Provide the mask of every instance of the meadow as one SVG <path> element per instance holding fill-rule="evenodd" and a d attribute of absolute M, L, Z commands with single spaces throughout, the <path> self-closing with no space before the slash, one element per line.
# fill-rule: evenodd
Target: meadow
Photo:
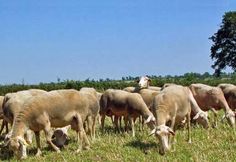
<path fill-rule="evenodd" d="M 46 143 L 45 137 L 43 132 L 41 132 L 41 142 L 43 155 L 40 157 L 35 157 L 36 149 L 35 141 L 27 149 L 28 158 L 23 161 L 37 161 L 44 162 L 52 161 L 56 162 L 71 161 L 98 161 L 96 162 L 105 161 L 138 161 L 157 161 L 161 162 L 170 161 L 187 161 L 185 162 L 193 161 L 197 162 L 220 161 L 228 162 L 229 161 L 236 161 L 236 141 L 235 131 L 225 122 L 220 121 L 224 113 L 222 110 L 218 114 L 218 127 L 206 130 L 197 125 L 192 125 L 192 129 L 191 133 L 192 137 L 192 142 L 190 145 L 187 141 L 187 130 L 183 128 L 176 131 L 175 139 L 177 139 L 176 143 L 172 146 L 171 151 L 163 156 L 158 153 L 158 149 L 159 145 L 157 139 L 153 136 L 149 136 L 150 131 L 149 128 L 145 127 L 144 131 L 140 131 L 137 122 L 136 127 L 136 137 L 132 137 L 131 132 L 127 133 L 117 133 L 113 127 L 110 118 L 106 118 L 105 125 L 105 131 L 103 135 L 98 124 L 97 126 L 96 131 L 96 139 L 91 142 L 91 150 L 84 150 L 79 153 L 75 153 L 78 147 L 75 132 L 69 130 L 70 139 L 68 144 L 62 150 L 60 154 L 53 151 Z M 9 92 L 14 92 L 25 89 L 38 88 L 46 90 L 61 89 L 67 89 L 71 88 L 78 89 L 82 87 L 93 87 L 100 91 L 110 88 L 122 89 L 122 88 L 135 85 L 134 78 L 128 77 L 118 81 L 114 80 L 102 80 L 96 81 L 92 80 L 80 81 L 72 81 L 68 80 L 63 82 L 59 81 L 56 83 L 41 83 L 37 85 L 16 84 L 12 85 L 4 85 L 0 86 L 0 94 L 3 95 Z M 235 74 L 217 78 L 207 75 L 205 76 L 192 73 L 177 77 L 152 77 L 152 85 L 161 86 L 165 83 L 174 83 L 184 85 L 200 82 L 206 84 L 215 86 L 220 83 L 236 83 Z M 1 148 L 0 153 L 0 161 L 17 161 L 17 160 L 7 148 Z M 210 111 L 210 119 L 213 115 Z"/>
<path fill-rule="evenodd" d="M 224 112 L 220 110 L 218 117 L 218 128 L 210 128 L 206 130 L 197 125 L 192 125 L 192 142 L 190 145 L 187 141 L 187 131 L 184 127 L 176 131 L 175 139 L 177 139 L 176 143 L 172 146 L 171 151 L 163 156 L 158 153 L 158 142 L 154 136 L 149 136 L 150 131 L 149 128 L 145 127 L 144 131 L 140 131 L 137 122 L 136 127 L 136 137 L 132 137 L 131 133 L 117 133 L 110 122 L 110 118 L 106 118 L 105 125 L 105 131 L 103 135 L 101 132 L 99 126 L 97 126 L 96 140 L 91 141 L 91 150 L 84 150 L 79 153 L 75 153 L 78 146 L 77 144 L 75 132 L 70 130 L 70 139 L 68 144 L 62 150 L 60 154 L 53 151 L 46 143 L 43 132 L 41 132 L 41 142 L 43 149 L 42 148 L 43 155 L 40 157 L 35 157 L 36 150 L 36 146 L 35 142 L 27 148 L 28 157 L 25 161 L 32 161 L 45 162 L 52 161 L 56 162 L 77 161 L 81 161 L 92 162 L 96 161 L 100 162 L 107 161 L 138 161 L 158 161 L 162 162 L 169 161 L 187 161 L 185 162 L 193 161 L 195 162 L 222 161 L 226 162 L 231 161 L 236 161 L 236 156 L 235 152 L 236 150 L 235 133 L 229 125 L 227 125 L 226 121 L 222 122 L 220 120 Z M 11 155 L 13 154 L 7 151 L 2 149 L 0 156 L 0 161 L 17 161 L 17 159 Z M 209 116 L 212 116 L 211 112 Z"/>

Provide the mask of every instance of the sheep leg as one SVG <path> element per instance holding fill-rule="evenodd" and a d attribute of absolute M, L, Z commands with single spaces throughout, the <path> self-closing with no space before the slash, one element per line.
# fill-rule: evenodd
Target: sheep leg
<path fill-rule="evenodd" d="M 92 133 L 93 139 L 95 139 L 95 135 L 96 127 L 96 120 L 97 116 L 93 118 L 92 129 Z"/>
<path fill-rule="evenodd" d="M 188 134 L 188 143 L 191 143 L 191 113 L 190 111 L 187 115 L 187 120 Z"/>
<path fill-rule="evenodd" d="M 8 126 L 8 123 L 5 119 L 4 122 L 6 126 L 6 135 L 9 131 Z"/>
<path fill-rule="evenodd" d="M 120 117 L 116 116 L 115 116 L 114 120 L 115 126 L 116 131 L 119 133 L 120 133 L 119 124 L 118 123 L 119 119 L 118 118 Z"/>
<path fill-rule="evenodd" d="M 46 127 L 45 125 L 44 131 L 47 143 L 58 153 L 60 153 L 60 149 L 55 145 L 53 143 L 51 140 L 53 133 L 51 130 L 50 122 L 48 120 Z"/>
<path fill-rule="evenodd" d="M 93 138 L 93 134 L 92 127 L 93 120 L 91 116 L 90 115 L 87 119 L 88 131 L 89 136 L 90 134 L 91 140 Z"/>
<path fill-rule="evenodd" d="M 38 131 L 39 132 L 34 132 L 35 134 L 36 141 L 37 147 L 37 151 L 36 156 L 40 156 L 42 154 L 41 150 L 40 137 L 40 132 Z"/>
<path fill-rule="evenodd" d="M 217 125 L 217 111 L 213 108 L 211 108 L 212 113 L 213 111 L 214 116 L 213 127 L 215 127 L 216 129 Z"/>
<path fill-rule="evenodd" d="M 125 126 L 125 132 L 128 132 L 128 122 L 127 117 L 124 116 L 123 118 Z"/>
<path fill-rule="evenodd" d="M 113 126 L 115 126 L 115 122 L 114 119 L 115 121 L 115 116 L 113 115 L 110 116 Z"/>
<path fill-rule="evenodd" d="M 104 126 L 105 118 L 105 114 L 102 114 L 101 117 L 101 125 L 102 133 L 104 133 Z"/>
<path fill-rule="evenodd" d="M 0 136 L 4 128 L 5 124 L 4 120 L 3 118 L 2 123 L 0 132 Z"/>
<path fill-rule="evenodd" d="M 134 121 L 133 121 L 131 116 L 127 117 L 129 118 L 129 121 L 131 125 L 132 131 L 132 136 L 135 137 L 135 132 L 134 125 Z"/>
<path fill-rule="evenodd" d="M 175 114 L 173 118 L 172 116 L 171 123 L 170 129 L 171 128 L 173 130 L 174 130 L 175 124 L 175 119 L 176 115 Z M 173 139 L 171 135 L 168 136 L 169 140 L 168 143 L 169 141 L 169 146 L 172 146 L 170 145 L 176 141 L 173 141 Z"/>
<path fill-rule="evenodd" d="M 121 125 L 122 121 L 122 116 L 120 116 L 119 118 L 120 130 L 122 127 L 122 123 Z"/>
<path fill-rule="evenodd" d="M 99 113 L 97 116 L 98 124 L 101 125 L 101 117 Z"/>
<path fill-rule="evenodd" d="M 81 151 L 83 149 L 89 149 L 90 144 L 85 132 L 83 128 L 83 123 L 81 118 L 78 114 L 76 117 L 77 121 L 76 120 L 77 125 L 77 129 L 76 130 L 77 134 L 77 138 L 81 140 L 78 141 L 80 141 L 80 145 L 77 151 L 76 151 L 77 153 Z"/>

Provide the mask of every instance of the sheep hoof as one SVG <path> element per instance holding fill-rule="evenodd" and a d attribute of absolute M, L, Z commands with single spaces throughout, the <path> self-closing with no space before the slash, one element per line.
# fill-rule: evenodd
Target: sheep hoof
<path fill-rule="evenodd" d="M 61 152 L 59 148 L 58 150 L 55 151 L 58 153 L 60 153 Z"/>
<path fill-rule="evenodd" d="M 41 151 L 37 151 L 36 156 L 37 157 L 41 156 L 42 152 Z"/>
<path fill-rule="evenodd" d="M 77 149 L 76 152 L 77 154 L 81 152 L 81 149 Z"/>
<path fill-rule="evenodd" d="M 24 160 L 27 159 L 27 156 L 22 156 L 20 159 L 20 160 Z"/>
<path fill-rule="evenodd" d="M 90 150 L 90 147 L 88 146 L 83 147 L 84 150 Z"/>

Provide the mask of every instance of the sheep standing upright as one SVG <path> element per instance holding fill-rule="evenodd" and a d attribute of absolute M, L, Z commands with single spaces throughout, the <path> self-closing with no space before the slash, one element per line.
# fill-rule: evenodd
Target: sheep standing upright
<path fill-rule="evenodd" d="M 101 109 L 100 108 L 100 113 L 102 117 L 102 129 L 103 131 L 105 115 L 109 112 L 116 115 L 117 116 L 123 116 L 128 118 L 131 124 L 132 128 L 132 135 L 135 136 L 134 125 L 134 121 L 133 123 L 132 117 L 141 115 L 146 119 L 146 123 L 150 124 L 155 121 L 155 119 L 153 115 L 146 105 L 142 98 L 139 94 L 135 93 L 131 93 L 121 90 L 107 89 L 103 94 L 100 101 L 100 105 Z M 116 127 L 118 127 L 117 123 L 116 122 Z"/>

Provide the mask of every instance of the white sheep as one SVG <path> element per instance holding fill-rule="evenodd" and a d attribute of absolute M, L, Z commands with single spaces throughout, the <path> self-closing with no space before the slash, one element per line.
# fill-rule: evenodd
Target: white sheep
<path fill-rule="evenodd" d="M 9 141 L 9 147 L 14 153 L 18 158 L 23 159 L 27 157 L 26 152 L 26 148 L 27 144 L 23 137 L 26 130 L 30 129 L 34 131 L 36 138 L 37 148 L 37 152 L 36 156 L 41 155 L 40 135 L 39 133 L 42 129 L 45 133 L 47 142 L 55 151 L 60 152 L 60 149 L 52 143 L 51 139 L 52 135 L 51 127 L 63 127 L 71 124 L 71 128 L 77 132 L 77 138 L 80 143 L 79 149 L 76 151 L 78 152 L 82 149 L 89 149 L 90 144 L 85 133 L 83 128 L 83 124 L 85 120 L 88 116 L 96 116 L 99 110 L 99 104 L 96 97 L 90 94 L 84 93 L 74 90 L 54 90 L 56 91 L 51 91 L 45 94 L 39 95 L 35 97 L 32 97 L 25 102 L 24 107 L 18 114 L 13 125 L 12 131 L 12 135 Z"/>
<path fill-rule="evenodd" d="M 133 117 L 141 115 L 146 119 L 146 123 L 151 123 L 155 121 L 155 119 L 153 115 L 146 105 L 142 98 L 139 94 L 135 93 L 131 93 L 121 90 L 107 89 L 103 94 L 100 101 L 100 105 L 101 109 L 100 108 L 100 113 L 102 117 L 102 129 L 103 131 L 105 115 L 109 113 L 113 114 L 117 116 L 123 116 L 128 118 L 132 126 L 132 135 L 135 136 L 134 125 L 132 118 Z M 117 122 L 116 125 L 118 127 Z"/>
<path fill-rule="evenodd" d="M 191 102 L 191 95 L 190 90 L 186 87 L 185 87 L 177 85 L 175 86 L 170 86 L 162 90 L 160 94 L 154 97 L 153 105 L 152 107 L 152 111 L 156 119 L 156 127 L 151 133 L 151 134 L 155 134 L 160 143 L 159 153 L 163 155 L 170 149 L 171 144 L 170 135 L 175 135 L 175 134 L 174 130 L 178 127 L 176 126 L 182 123 L 182 121 L 187 120 L 188 132 L 188 142 L 191 143 L 190 124 Z"/>

